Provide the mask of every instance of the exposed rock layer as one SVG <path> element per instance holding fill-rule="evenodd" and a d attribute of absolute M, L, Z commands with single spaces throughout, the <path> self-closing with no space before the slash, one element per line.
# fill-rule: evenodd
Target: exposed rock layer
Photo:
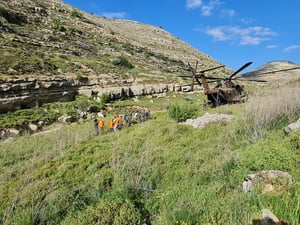
<path fill-rule="evenodd" d="M 99 95 L 105 94 L 109 95 L 110 99 L 117 99 L 142 95 L 147 95 L 163 93 L 175 90 L 175 86 L 171 84 L 141 85 L 131 85 L 128 82 L 126 85 L 112 86 L 107 85 L 103 88 L 102 84 L 92 80 L 91 81 L 87 80 L 80 81 L 80 80 L 69 79 L 62 77 L 39 77 L 39 79 L 33 78 L 0 79 L 0 111 L 1 113 L 24 108 L 29 108 L 46 103 L 60 101 L 69 101 L 74 100 L 77 94 L 82 94 L 90 96 L 93 91 Z"/>

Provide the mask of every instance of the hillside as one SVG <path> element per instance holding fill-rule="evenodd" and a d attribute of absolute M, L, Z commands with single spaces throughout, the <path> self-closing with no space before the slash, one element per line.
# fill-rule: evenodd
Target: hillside
<path fill-rule="evenodd" d="M 161 28 L 132 21 L 109 19 L 85 13 L 58 0 L 43 1 L 39 0 L 29 0 L 21 1 L 9 0 L 0 2 L 0 22 L 1 36 L 0 61 L 1 65 L 0 72 L 4 75 L 39 75 L 43 74 L 52 75 L 97 77 L 112 83 L 124 78 L 135 78 L 144 82 L 167 82 L 173 79 L 175 74 L 185 72 L 187 62 L 193 62 L 197 60 L 201 62 L 200 66 L 206 68 L 220 64 L 207 55 L 198 51 Z"/>
<path fill-rule="evenodd" d="M 43 1 L 39 0 L 27 0 L 21 1 L 9 0 L 0 2 L 0 113 L 22 109 L 29 108 L 49 102 L 74 100 L 78 94 L 91 95 L 92 91 L 99 95 L 108 94 L 111 99 L 116 99 L 148 94 L 165 92 L 176 85 L 180 85 L 185 81 L 177 79 L 177 75 L 189 73 L 187 63 L 199 61 L 199 68 L 209 68 L 220 64 L 207 55 L 195 49 L 161 28 L 132 21 L 109 19 L 83 12 L 58 0 Z"/>

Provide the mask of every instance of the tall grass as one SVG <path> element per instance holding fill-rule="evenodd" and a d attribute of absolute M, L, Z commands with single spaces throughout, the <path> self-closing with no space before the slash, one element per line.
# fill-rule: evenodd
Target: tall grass
<path fill-rule="evenodd" d="M 257 140 L 265 135 L 270 127 L 282 126 L 286 125 L 290 122 L 295 122 L 300 116 L 300 84 L 296 82 L 292 87 L 286 85 L 275 88 L 265 90 L 256 92 L 250 99 L 248 104 L 246 104 L 246 110 L 245 108 L 247 122 L 249 123 L 248 126 L 252 131 L 252 136 L 254 140 Z"/>

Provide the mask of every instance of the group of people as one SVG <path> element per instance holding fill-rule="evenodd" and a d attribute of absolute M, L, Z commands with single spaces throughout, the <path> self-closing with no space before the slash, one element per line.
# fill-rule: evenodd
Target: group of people
<path fill-rule="evenodd" d="M 150 110 L 139 110 L 138 112 L 125 114 L 124 117 L 121 115 L 115 115 L 108 123 L 108 132 L 117 132 L 117 131 L 130 126 L 134 123 L 140 123 L 146 121 L 150 119 Z M 94 119 L 94 123 L 95 135 L 103 135 L 105 131 L 105 121 L 104 116 L 102 116 L 98 119 Z"/>

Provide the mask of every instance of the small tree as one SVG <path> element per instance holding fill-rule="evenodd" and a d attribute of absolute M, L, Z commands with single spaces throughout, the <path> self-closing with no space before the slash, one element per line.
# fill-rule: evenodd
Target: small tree
<path fill-rule="evenodd" d="M 168 114 L 170 117 L 178 122 L 182 122 L 190 118 L 194 118 L 198 113 L 198 108 L 195 106 L 188 104 L 182 105 L 174 104 L 176 105 L 171 105 L 168 110 Z"/>
<path fill-rule="evenodd" d="M 126 68 L 130 69 L 134 68 L 134 65 L 131 64 L 125 56 L 120 56 L 122 57 L 119 57 L 115 59 L 112 61 L 113 65 Z"/>

